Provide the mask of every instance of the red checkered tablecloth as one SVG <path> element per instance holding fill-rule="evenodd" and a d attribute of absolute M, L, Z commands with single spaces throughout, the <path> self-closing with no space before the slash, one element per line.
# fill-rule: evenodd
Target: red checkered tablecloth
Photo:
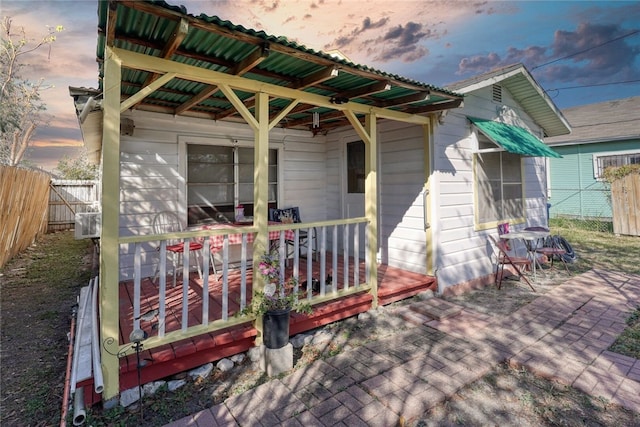
<path fill-rule="evenodd" d="M 229 245 L 235 245 L 242 244 L 242 239 L 243 233 L 229 233 L 231 234 L 219 235 L 210 237 L 210 245 L 211 251 L 216 252 L 223 248 L 225 236 L 228 236 Z M 217 230 L 224 229 L 235 230 L 243 226 L 228 224 L 208 224 L 198 227 L 203 230 Z M 284 230 L 285 240 L 293 240 L 295 237 L 295 232 L 292 230 Z M 269 231 L 269 240 L 280 240 L 280 231 Z M 246 233 L 247 237 L 247 243 L 252 243 L 256 233 Z M 273 223 L 279 225 L 281 223 Z M 202 237 L 200 241 L 204 240 Z"/>

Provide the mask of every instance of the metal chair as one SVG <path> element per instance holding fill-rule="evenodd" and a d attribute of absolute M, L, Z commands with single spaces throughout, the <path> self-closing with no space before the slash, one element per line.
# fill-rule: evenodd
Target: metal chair
<path fill-rule="evenodd" d="M 317 239 L 315 227 L 299 230 L 299 249 L 302 254 L 306 254 L 307 251 L 302 249 L 307 249 L 308 245 L 312 244 L 312 252 L 315 260 L 317 261 L 318 252 L 317 249 Z M 269 208 L 269 221 L 276 222 L 283 222 L 283 218 L 290 218 L 291 223 L 301 223 L 299 207 L 290 207 L 292 208 L 280 209 Z M 292 240 L 286 240 L 287 248 L 287 258 L 293 253 L 294 241 Z"/>
<path fill-rule="evenodd" d="M 174 212 L 168 211 L 159 212 L 154 218 L 153 223 L 153 229 L 155 234 L 165 234 L 179 232 L 183 231 L 182 225 L 178 217 Z M 180 239 L 171 239 L 167 241 L 166 249 L 167 253 L 171 258 L 173 269 L 173 286 L 176 287 L 176 273 L 178 265 L 182 264 L 185 247 L 185 242 Z M 194 241 L 188 241 L 188 249 L 195 257 L 199 277 L 202 278 L 202 273 L 198 257 L 203 247 L 202 243 Z M 160 263 L 158 263 L 154 276 L 154 280 L 159 277 Z M 157 250 L 160 251 L 160 246 Z"/>
<path fill-rule="evenodd" d="M 508 256 L 508 249 L 505 242 L 497 239 L 490 235 L 489 237 L 493 244 L 497 261 L 495 279 L 498 289 L 501 289 L 501 284 L 504 272 L 504 266 L 509 265 L 514 268 L 519 278 L 522 278 L 535 293 L 536 290 L 522 271 L 526 268 L 531 268 L 532 260 L 526 257 Z"/>
<path fill-rule="evenodd" d="M 535 243 L 535 248 L 532 248 L 535 253 L 545 256 L 548 261 L 550 261 L 550 268 L 553 268 L 554 260 L 556 257 L 561 260 L 565 267 L 567 273 L 571 274 L 564 257 L 567 251 L 555 243 L 553 237 L 549 237 L 546 239 L 539 239 L 539 241 Z M 524 228 L 528 231 L 542 231 L 549 232 L 549 228 L 538 226 Z"/>

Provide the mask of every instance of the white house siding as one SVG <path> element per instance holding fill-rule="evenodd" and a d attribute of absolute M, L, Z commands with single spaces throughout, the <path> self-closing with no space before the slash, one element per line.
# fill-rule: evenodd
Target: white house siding
<path fill-rule="evenodd" d="M 474 222 L 474 202 L 473 151 L 475 147 L 475 138 L 472 134 L 472 127 L 466 116 L 490 119 L 502 117 L 506 123 L 524 125 L 533 133 L 540 136 L 540 129 L 526 114 L 513 99 L 504 87 L 502 103 L 491 101 L 491 85 L 465 95 L 464 108 L 449 111 L 442 124 L 435 128 L 433 166 L 434 170 L 430 189 L 433 195 L 432 218 L 438 281 L 440 293 L 451 286 L 477 280 L 490 280 L 493 269 L 492 249 L 487 236 L 496 230 L 475 231 Z M 527 225 L 546 225 L 545 158 L 522 158 L 525 183 Z M 519 223 L 518 228 L 526 226 Z"/>
<path fill-rule="evenodd" d="M 383 122 L 379 128 L 380 153 L 379 182 L 380 203 L 379 238 L 381 261 L 385 264 L 411 271 L 426 274 L 427 266 L 424 200 L 424 188 L 426 176 L 425 165 L 425 150 L 426 141 L 423 127 L 395 122 Z"/>
<path fill-rule="evenodd" d="M 122 116 L 134 120 L 135 128 L 132 136 L 121 136 L 120 175 L 120 236 L 145 235 L 153 232 L 151 224 L 156 213 L 165 210 L 178 211 L 186 225 L 185 178 L 179 161 L 185 154 L 180 152 L 180 141 L 205 138 L 212 141 L 253 141 L 254 134 L 247 125 L 178 117 L 135 111 Z M 323 220 L 326 216 L 325 200 L 326 160 L 324 136 L 313 136 L 309 133 L 276 128 L 270 132 L 270 143 L 275 147 L 281 147 L 279 162 L 279 206 L 299 206 L 303 221 Z M 122 246 L 120 252 L 120 279 L 128 279 L 133 277 L 133 246 Z M 143 245 L 143 276 L 153 275 L 157 261 L 156 245 Z"/>
<path fill-rule="evenodd" d="M 423 127 L 388 121 L 381 121 L 378 125 L 378 136 L 379 150 L 378 154 L 379 226 L 379 240 L 381 261 L 388 265 L 422 273 L 426 273 L 426 240 L 424 226 L 423 188 L 425 177 Z M 352 128 L 345 128 L 344 132 L 336 132 L 328 135 L 327 152 L 328 179 L 327 184 L 327 213 L 329 218 L 344 218 L 346 210 L 343 205 L 346 190 L 344 175 L 346 167 L 345 150 L 346 144 L 360 139 Z"/>

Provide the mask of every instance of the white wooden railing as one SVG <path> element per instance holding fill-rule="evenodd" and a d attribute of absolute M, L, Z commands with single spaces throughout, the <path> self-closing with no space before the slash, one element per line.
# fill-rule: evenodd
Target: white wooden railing
<path fill-rule="evenodd" d="M 230 311 L 229 297 L 230 271 L 239 269 L 240 281 L 240 311 L 250 302 L 247 285 L 248 272 L 253 268 L 247 235 L 258 232 L 252 225 L 226 229 L 195 230 L 163 235 L 120 237 L 120 245 L 129 245 L 134 254 L 133 295 L 131 324 L 126 326 L 140 330 L 142 321 L 154 316 L 158 324 L 154 331 L 145 330 L 151 336 L 144 341 L 147 349 L 254 320 L 254 316 L 240 316 Z M 299 289 L 312 305 L 370 289 L 370 263 L 365 259 L 365 277 L 361 277 L 359 266 L 363 260 L 361 254 L 367 254 L 366 227 L 368 223 L 366 217 L 309 223 L 268 225 L 269 232 L 279 232 L 278 250 L 280 259 L 285 259 L 287 247 L 284 230 L 294 230 L 293 256 L 286 259 L 287 263 L 292 263 L 292 277 L 299 279 L 302 271 L 307 273 L 302 276 L 310 279 L 312 275 L 314 256 L 318 256 L 320 292 L 313 296 L 311 280 L 307 280 L 307 289 Z M 202 252 L 195 258 L 202 270 L 202 293 L 195 304 L 202 307 L 200 324 L 188 326 L 190 306 L 189 299 L 190 291 L 189 280 L 181 280 L 181 299 L 172 302 L 173 307 L 167 307 L 167 276 L 173 269 L 167 269 L 167 241 L 177 239 L 186 242 L 193 238 L 203 242 Z M 144 308 L 142 282 L 150 279 L 142 276 L 143 248 L 150 245 L 158 248 L 157 259 L 157 295 L 151 298 Z M 222 265 L 217 265 L 217 272 L 213 273 L 210 258 L 210 240 L 216 236 L 223 236 L 223 246 L 217 253 Z M 312 236 L 310 232 L 305 255 L 300 255 L 300 229 L 309 230 L 316 229 L 317 253 L 313 254 Z M 239 262 L 231 263 L 229 236 L 242 234 Z M 209 299 L 218 291 L 221 299 L 221 311 L 215 319 L 209 318 Z M 182 261 L 182 277 L 188 277 L 193 268 L 192 254 L 185 250 Z M 179 318 L 179 327 L 167 332 L 166 325 L 170 315 L 174 320 Z M 130 344 L 122 343 L 120 355 L 131 354 Z M 285 278 L 285 262 L 280 262 L 281 278 Z M 220 290 L 212 289 L 211 284 L 220 284 Z M 340 272 L 339 257 L 342 257 L 342 271 Z M 339 276 L 343 278 L 342 283 L 338 283 Z M 145 296 L 149 299 L 148 291 Z"/>

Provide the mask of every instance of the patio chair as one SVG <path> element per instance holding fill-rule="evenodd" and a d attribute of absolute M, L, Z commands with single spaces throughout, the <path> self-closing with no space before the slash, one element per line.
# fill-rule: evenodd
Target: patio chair
<path fill-rule="evenodd" d="M 534 292 L 536 291 L 529 280 L 524 274 L 524 269 L 530 269 L 532 264 L 532 260 L 526 257 L 509 256 L 507 246 L 504 242 L 489 235 L 489 238 L 493 244 L 495 256 L 497 261 L 495 279 L 498 289 L 501 289 L 501 285 L 504 272 L 504 266 L 507 265 L 512 266 L 520 279 L 521 277 L 529 286 Z"/>
<path fill-rule="evenodd" d="M 312 253 L 314 258 L 317 262 L 317 239 L 315 226 L 309 229 L 299 229 L 299 247 L 301 254 L 305 255 L 307 251 L 302 249 L 307 249 L 308 245 L 312 244 Z M 299 207 L 290 207 L 292 208 L 280 209 L 269 208 L 269 221 L 278 222 L 283 222 L 283 218 L 290 218 L 290 221 L 294 223 L 301 223 Z M 285 240 L 287 247 L 287 258 L 293 254 L 294 241 L 290 240 Z"/>
<path fill-rule="evenodd" d="M 153 229 L 155 234 L 164 234 L 184 231 L 182 225 L 178 217 L 174 212 L 168 211 L 163 211 L 155 215 L 153 222 Z M 185 243 L 179 239 L 167 240 L 166 251 L 171 260 L 173 268 L 173 286 L 176 287 L 176 274 L 178 266 L 182 264 L 183 256 L 185 248 Z M 195 259 L 198 273 L 200 278 L 203 278 L 198 255 L 201 255 L 201 251 L 203 247 L 202 243 L 194 241 L 189 241 L 188 251 L 195 255 Z M 160 263 L 159 261 L 154 276 L 154 280 L 159 277 Z M 213 265 L 214 270 L 215 272 L 215 265 Z M 161 249 L 158 246 L 158 251 Z"/>

